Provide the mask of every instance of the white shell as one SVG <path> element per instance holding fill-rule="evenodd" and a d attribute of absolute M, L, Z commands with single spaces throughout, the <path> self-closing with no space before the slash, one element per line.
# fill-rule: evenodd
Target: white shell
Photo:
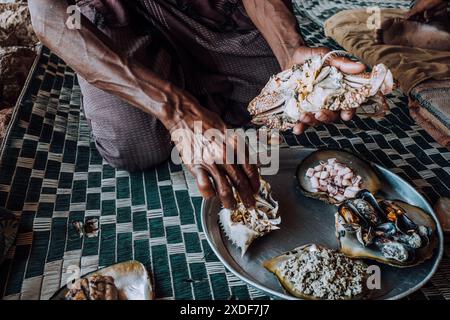
<path fill-rule="evenodd" d="M 232 210 L 227 209 L 222 209 L 219 214 L 220 223 L 226 236 L 233 242 L 233 244 L 240 248 L 243 256 L 247 250 L 250 244 L 258 237 L 259 237 L 259 233 L 251 229 L 247 226 L 243 224 L 239 223 L 234 223 L 231 219 Z"/>
<path fill-rule="evenodd" d="M 234 211 L 224 208 L 219 213 L 219 221 L 223 231 L 229 240 L 240 249 L 243 257 L 244 255 L 251 244 L 254 240 L 267 234 L 274 230 L 278 230 L 281 219 L 278 215 L 278 203 L 274 201 L 271 195 L 270 185 L 261 179 L 261 186 L 259 194 L 255 196 L 256 206 L 254 209 L 246 210 L 242 203 L 238 203 L 237 209 L 241 212 L 245 211 L 248 215 L 247 223 L 241 222 L 234 222 L 232 219 L 232 215 Z"/>

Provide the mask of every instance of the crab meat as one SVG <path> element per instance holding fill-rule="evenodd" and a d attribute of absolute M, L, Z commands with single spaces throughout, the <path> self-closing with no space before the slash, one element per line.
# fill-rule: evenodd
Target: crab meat
<path fill-rule="evenodd" d="M 328 65 L 330 58 L 337 55 L 348 55 L 343 51 L 333 51 L 322 57 L 318 55 L 311 58 L 302 65 L 295 65 L 292 69 L 286 70 L 272 77 L 259 95 L 250 104 L 248 109 L 253 118 L 252 122 L 257 125 L 266 126 L 270 129 L 286 130 L 293 127 L 300 117 L 301 113 L 307 112 L 316 113 L 323 109 L 335 111 L 354 109 L 373 101 L 377 106 L 376 114 L 381 114 L 388 108 L 384 96 L 393 91 L 394 81 L 392 74 L 385 65 L 380 64 L 373 67 L 372 72 L 355 75 L 346 74 L 332 66 Z"/>
<path fill-rule="evenodd" d="M 240 200 L 235 210 L 230 210 L 225 208 L 220 211 L 219 216 L 219 221 L 225 234 L 241 251 L 242 257 L 246 253 L 247 249 L 254 240 L 267 234 L 274 230 L 279 229 L 278 225 L 281 223 L 281 219 L 278 215 L 278 203 L 272 199 L 270 185 L 265 181 L 261 179 L 261 185 L 259 193 L 255 196 L 256 204 L 255 208 L 251 209 L 246 208 Z"/>

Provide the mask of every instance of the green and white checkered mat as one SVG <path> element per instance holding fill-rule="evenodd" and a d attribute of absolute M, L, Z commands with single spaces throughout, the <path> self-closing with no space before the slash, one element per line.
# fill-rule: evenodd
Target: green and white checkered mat
<path fill-rule="evenodd" d="M 6 261 L 0 268 L 0 297 L 7 299 L 47 299 L 61 286 L 65 285 L 69 267 L 78 266 L 83 274 L 121 261 L 138 259 L 154 274 L 157 299 L 223 299 L 268 298 L 263 293 L 248 286 L 225 269 L 212 252 L 206 241 L 200 222 L 201 199 L 191 177 L 182 167 L 167 163 L 147 172 L 132 174 L 114 169 L 103 161 L 96 150 L 84 117 L 80 110 L 80 90 L 73 71 L 47 49 L 43 50 L 14 116 L 9 134 L 4 144 L 0 167 L 0 206 L 7 208 L 21 217 L 19 236 Z M 389 97 L 391 112 L 382 120 L 356 118 L 348 123 L 338 123 L 311 129 L 301 137 L 286 135 L 286 146 L 326 147 L 345 148 L 390 169 L 412 183 L 433 203 L 441 196 L 450 196 L 450 152 L 435 143 L 427 133 L 415 124 L 408 114 L 406 97 L 397 92 Z M 354 6 L 356 1 L 317 1 L 300 0 L 297 6 L 297 13 L 303 33 L 311 44 L 337 47 L 323 36 L 321 25 L 323 20 L 338 10 Z M 410 298 L 450 299 L 450 251 L 446 249 L 441 267 L 432 280 Z M 80 239 L 72 227 L 72 222 L 98 216 L 101 229 L 99 237 Z M 361 6 L 379 5 L 379 1 L 357 2 Z M 390 6 L 405 5 L 404 1 L 390 1 Z"/>

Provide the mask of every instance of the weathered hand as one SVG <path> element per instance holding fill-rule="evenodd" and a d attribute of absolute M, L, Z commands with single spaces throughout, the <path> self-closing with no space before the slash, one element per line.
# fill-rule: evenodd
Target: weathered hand
<path fill-rule="evenodd" d="M 236 136 L 227 134 L 227 127 L 218 115 L 201 107 L 193 97 L 185 95 L 182 101 L 185 113 L 170 129 L 172 139 L 176 145 L 182 159 L 196 179 L 198 187 L 204 198 L 211 198 L 217 194 L 225 208 L 235 208 L 236 202 L 233 192 L 233 187 L 246 207 L 253 207 L 255 203 L 254 196 L 259 189 L 259 174 L 257 166 L 248 163 L 248 157 L 243 161 L 236 162 L 238 152 L 240 157 L 246 156 L 247 151 L 245 143 Z M 227 145 L 228 153 L 234 159 L 227 159 Z M 239 145 L 238 141 L 244 144 Z"/>
<path fill-rule="evenodd" d="M 411 20 L 427 21 L 434 16 L 441 12 L 445 11 L 447 7 L 449 1 L 439 0 L 418 0 L 415 4 L 413 8 L 406 14 L 406 19 Z"/>
<path fill-rule="evenodd" d="M 331 123 L 338 120 L 340 118 L 345 121 L 351 120 L 354 115 L 355 111 L 342 111 L 340 112 L 327 110 L 323 110 L 315 114 L 309 113 L 304 113 L 301 115 L 299 123 L 294 128 L 294 133 L 298 135 L 304 132 L 310 126 L 314 126 L 326 123 Z M 324 55 L 331 50 L 323 47 L 319 48 L 301 47 L 295 50 L 290 61 L 286 65 L 282 66 L 284 70 L 289 68 L 296 64 L 301 64 L 314 55 Z M 336 57 L 331 59 L 330 64 L 336 67 L 345 73 L 356 74 L 363 72 L 365 69 L 365 65 L 359 62 L 355 62 L 343 57 Z"/>

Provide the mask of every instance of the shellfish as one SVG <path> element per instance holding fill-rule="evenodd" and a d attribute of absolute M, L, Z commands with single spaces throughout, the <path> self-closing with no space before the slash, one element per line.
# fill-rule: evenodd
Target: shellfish
<path fill-rule="evenodd" d="M 367 273 L 367 266 L 360 260 L 351 259 L 336 251 L 313 244 L 299 247 L 274 258 L 268 261 L 264 262 L 264 267 L 276 275 L 283 287 L 291 294 L 296 297 L 304 299 L 356 299 L 364 297 L 368 292 L 366 285 Z"/>
<path fill-rule="evenodd" d="M 150 300 L 154 299 L 153 283 L 147 270 L 143 264 L 137 261 L 126 261 L 99 270 L 91 273 L 87 274 L 73 283 L 70 283 L 56 292 L 50 300 L 63 300 L 70 299 L 75 300 L 79 299 L 83 300 L 92 298 L 92 293 L 96 296 L 104 296 L 108 295 L 110 299 L 125 300 Z M 94 279 L 95 290 L 90 291 L 92 286 L 89 282 Z M 84 289 L 81 293 L 77 288 Z M 89 290 L 86 290 L 86 283 L 89 287 Z"/>
<path fill-rule="evenodd" d="M 371 101 L 375 102 L 376 108 L 375 115 L 382 114 L 388 107 L 384 95 L 391 93 L 394 87 L 394 82 L 392 74 L 385 65 L 381 64 L 374 66 L 371 72 L 354 75 L 346 74 L 334 67 L 329 65 L 330 58 L 337 55 L 349 55 L 344 51 L 333 51 L 323 56 L 314 56 L 301 65 L 297 65 L 272 77 L 260 93 L 249 105 L 248 110 L 253 117 L 252 122 L 257 125 L 275 129 L 286 130 L 293 127 L 298 121 L 302 112 L 316 113 L 323 109 L 335 111 L 355 109 Z"/>
<path fill-rule="evenodd" d="M 261 179 L 261 186 L 257 195 L 255 196 L 256 204 L 255 208 L 247 209 L 240 200 L 234 210 L 224 208 L 219 213 L 219 221 L 225 234 L 235 245 L 241 249 L 242 257 L 246 253 L 247 249 L 254 240 L 267 234 L 274 230 L 279 229 L 278 225 L 281 223 L 281 219 L 278 215 L 278 203 L 272 198 L 270 184 Z"/>
<path fill-rule="evenodd" d="M 434 231 L 435 225 L 431 217 L 420 209 L 403 202 L 383 200 L 378 202 L 370 192 L 364 190 L 359 193 L 355 199 L 348 200 L 340 205 L 335 217 L 336 227 L 336 233 L 343 253 L 350 257 L 371 259 L 397 267 L 408 267 L 416 265 L 426 260 L 432 256 L 435 243 Z"/>
<path fill-rule="evenodd" d="M 305 196 L 316 198 L 331 204 L 339 204 L 348 199 L 354 198 L 359 191 L 363 189 L 368 189 L 371 193 L 376 193 L 380 187 L 381 183 L 374 169 L 369 163 L 346 151 L 329 149 L 323 149 L 312 153 L 303 160 L 301 162 L 297 168 L 297 178 L 300 189 Z M 320 185 L 318 189 L 309 173 L 313 168 L 315 176 L 318 172 L 329 175 L 324 179 L 320 176 L 316 179 Z M 334 163 L 331 166 L 330 162 Z"/>
<path fill-rule="evenodd" d="M 113 278 L 109 276 L 104 276 L 97 274 L 84 278 L 80 279 L 74 283 L 70 290 L 66 293 L 66 300 L 118 300 L 118 291 Z"/>

